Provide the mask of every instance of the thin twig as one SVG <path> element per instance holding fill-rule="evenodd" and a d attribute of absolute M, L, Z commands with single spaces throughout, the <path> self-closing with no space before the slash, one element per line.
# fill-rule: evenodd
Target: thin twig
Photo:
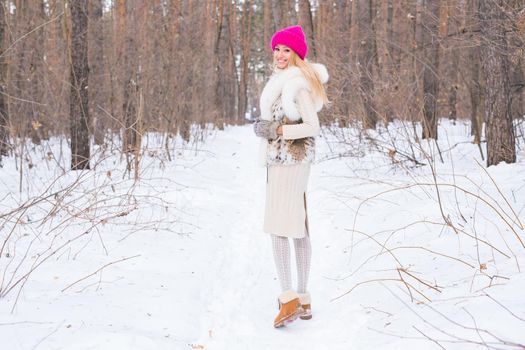
<path fill-rule="evenodd" d="M 120 259 L 106 264 L 98 269 L 92 273 L 70 284 L 66 287 L 61 290 L 61 292 L 63 292 L 71 287 L 76 284 L 96 274 L 108 266 L 113 265 L 113 264 L 127 260 L 141 256 L 140 254 L 137 255 Z"/>

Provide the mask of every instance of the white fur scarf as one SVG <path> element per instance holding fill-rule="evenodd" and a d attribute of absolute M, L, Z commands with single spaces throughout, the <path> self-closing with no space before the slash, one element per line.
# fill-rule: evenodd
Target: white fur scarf
<path fill-rule="evenodd" d="M 295 97 L 302 88 L 311 91 L 309 84 L 299 68 L 294 66 L 273 74 L 263 89 L 260 99 L 260 103 L 261 119 L 266 120 L 272 120 L 272 114 L 271 108 L 279 96 L 281 96 L 282 107 L 285 115 L 291 120 L 296 121 L 301 118 L 295 104 Z M 310 63 L 318 75 L 323 84 L 328 81 L 328 72 L 324 65 L 316 63 Z M 314 96 L 314 103 L 318 113 L 324 104 L 321 98 Z"/>
<path fill-rule="evenodd" d="M 272 107 L 276 100 L 281 96 L 281 101 L 284 114 L 291 120 L 296 121 L 302 119 L 295 103 L 295 98 L 300 90 L 305 89 L 311 92 L 310 85 L 298 67 L 293 66 L 281 71 L 274 73 L 266 84 L 262 92 L 260 99 L 260 110 L 261 114 L 260 118 L 263 120 L 272 120 Z M 321 83 L 327 83 L 329 76 L 326 67 L 318 63 L 310 63 L 320 78 Z M 261 142 L 259 159 L 262 166 L 266 166 L 266 158 L 268 141 L 262 138 Z M 320 97 L 312 95 L 314 104 L 318 113 L 323 108 L 323 101 Z"/>

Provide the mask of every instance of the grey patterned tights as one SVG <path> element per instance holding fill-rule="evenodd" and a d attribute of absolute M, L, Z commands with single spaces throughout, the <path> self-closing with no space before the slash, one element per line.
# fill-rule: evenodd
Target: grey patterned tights
<path fill-rule="evenodd" d="M 271 234 L 272 240 L 273 252 L 278 278 L 283 292 L 292 289 L 289 238 Z M 311 254 L 311 248 L 310 239 L 308 235 L 303 238 L 297 239 L 293 239 L 295 250 L 298 283 L 296 293 L 306 293 L 309 274 L 310 270 Z"/>

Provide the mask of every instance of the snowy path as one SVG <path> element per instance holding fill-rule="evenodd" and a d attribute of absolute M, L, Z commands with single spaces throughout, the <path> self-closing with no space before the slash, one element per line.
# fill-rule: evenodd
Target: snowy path
<path fill-rule="evenodd" d="M 348 349 L 349 334 L 355 326 L 350 325 L 345 332 L 341 333 L 340 327 L 335 327 L 332 323 L 345 321 L 328 317 L 329 313 L 335 311 L 329 304 L 329 300 L 314 299 L 315 317 L 310 321 L 297 321 L 292 326 L 282 330 L 275 330 L 272 326 L 273 319 L 276 315 L 276 297 L 279 292 L 279 285 L 276 279 L 269 237 L 261 232 L 264 201 L 264 185 L 266 173 L 264 169 L 257 167 L 253 155 L 257 153 L 258 142 L 254 142 L 249 127 L 233 135 L 239 138 L 231 140 L 228 145 L 215 160 L 216 164 L 205 164 L 213 169 L 230 168 L 229 172 L 217 172 L 205 180 L 212 189 L 208 200 L 210 205 L 205 207 L 204 211 L 213 213 L 203 226 L 212 232 L 218 241 L 209 247 L 218 251 L 208 253 L 215 259 L 209 266 L 210 289 L 206 296 L 206 313 L 203 320 L 203 335 L 196 343 L 210 349 L 307 349 L 312 348 L 312 344 L 322 344 L 325 337 L 333 349 Z M 312 284 L 319 283 L 323 277 L 315 275 L 320 270 L 316 266 L 313 271 Z M 317 245 L 318 240 L 314 238 L 314 261 L 319 262 Z"/>

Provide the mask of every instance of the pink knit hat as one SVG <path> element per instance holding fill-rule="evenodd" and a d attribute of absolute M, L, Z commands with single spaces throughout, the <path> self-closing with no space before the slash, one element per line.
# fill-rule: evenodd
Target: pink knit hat
<path fill-rule="evenodd" d="M 272 51 L 274 50 L 276 45 L 281 44 L 287 46 L 297 53 L 300 58 L 304 60 L 308 52 L 308 49 L 304 32 L 303 33 L 302 27 L 297 25 L 284 28 L 274 33 L 271 41 L 271 45 Z"/>

